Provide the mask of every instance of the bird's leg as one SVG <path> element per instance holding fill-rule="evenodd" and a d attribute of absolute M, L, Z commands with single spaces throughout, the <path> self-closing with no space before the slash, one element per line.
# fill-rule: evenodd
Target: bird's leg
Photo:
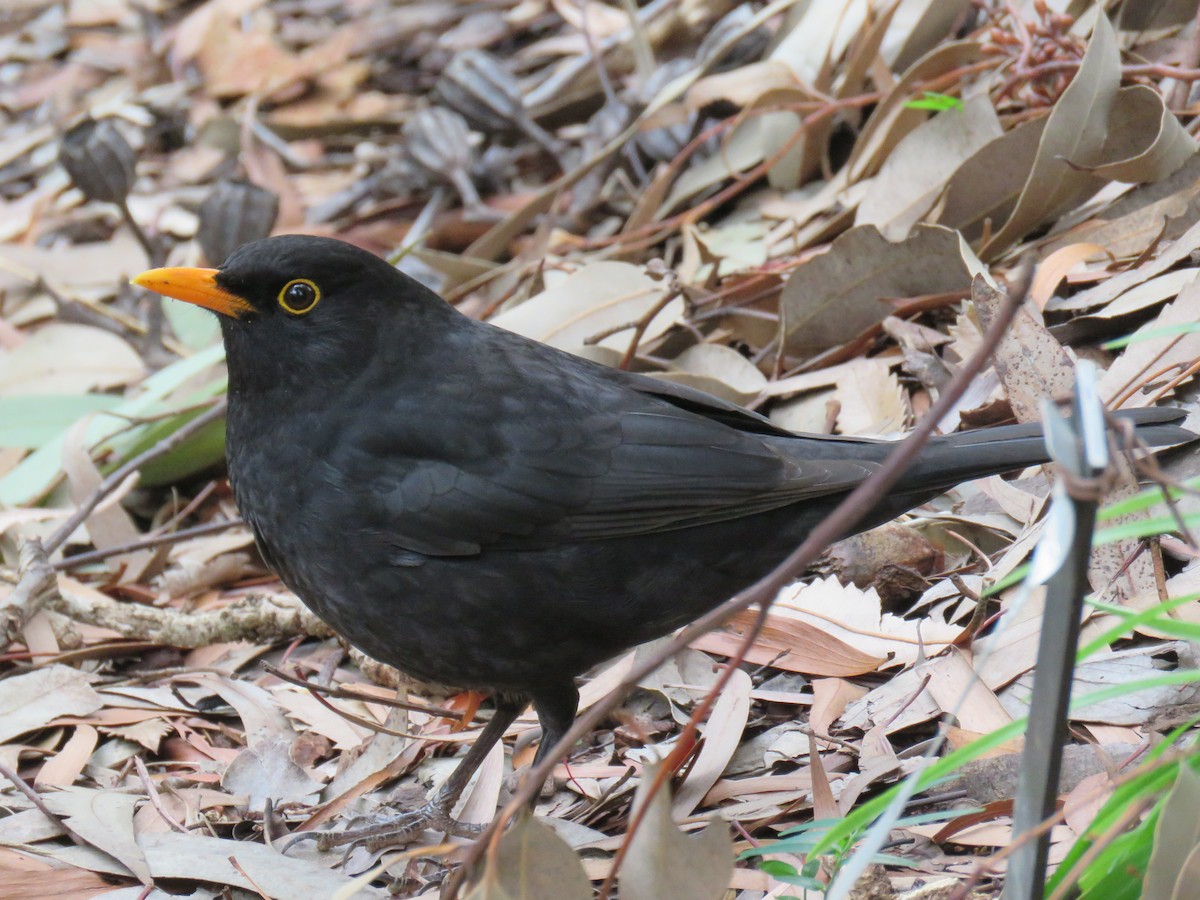
<path fill-rule="evenodd" d="M 565 687 L 541 691 L 534 696 L 533 701 L 542 731 L 542 736 L 533 763 L 534 768 L 543 760 L 558 743 L 571 726 L 578 711 L 579 692 L 572 682 Z"/>
<path fill-rule="evenodd" d="M 458 822 L 451 817 L 451 811 L 480 765 L 524 707 L 524 700 L 500 696 L 497 700 L 494 714 L 457 766 L 429 801 L 418 809 L 376 817 L 372 824 L 340 832 L 324 832 L 314 835 L 320 850 L 361 843 L 369 850 L 406 843 L 429 828 L 461 836 L 472 836 L 481 830 L 477 827 Z M 302 839 L 308 835 L 296 835 Z"/>

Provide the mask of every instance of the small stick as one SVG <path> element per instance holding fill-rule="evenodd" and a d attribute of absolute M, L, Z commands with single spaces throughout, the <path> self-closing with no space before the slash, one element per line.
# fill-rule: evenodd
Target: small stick
<path fill-rule="evenodd" d="M 80 553 L 56 561 L 50 565 L 56 571 L 67 570 L 130 552 L 177 543 L 193 538 L 218 533 L 245 524 L 241 518 L 207 523 L 178 531 L 149 534 L 139 539 L 107 548 Z"/>
<path fill-rule="evenodd" d="M 45 554 L 50 555 L 62 546 L 74 531 L 79 527 L 107 496 L 117 489 L 127 478 L 149 462 L 162 456 L 174 449 L 207 426 L 221 418 L 226 413 L 227 401 L 222 398 L 208 410 L 185 424 L 149 449 L 127 461 L 108 475 L 44 544 Z"/>

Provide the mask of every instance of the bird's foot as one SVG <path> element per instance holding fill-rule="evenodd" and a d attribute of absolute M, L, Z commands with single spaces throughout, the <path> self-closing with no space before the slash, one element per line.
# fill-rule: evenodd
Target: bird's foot
<path fill-rule="evenodd" d="M 419 835 L 428 830 L 461 837 L 476 837 L 482 832 L 483 826 L 460 822 L 454 819 L 444 805 L 431 801 L 416 810 L 383 813 L 358 819 L 346 831 L 330 832 L 311 832 L 295 835 L 284 848 L 284 852 L 302 841 L 315 840 L 318 850 L 324 852 L 339 847 L 353 848 L 360 845 L 370 852 L 390 847 L 402 846 L 415 840 Z"/>

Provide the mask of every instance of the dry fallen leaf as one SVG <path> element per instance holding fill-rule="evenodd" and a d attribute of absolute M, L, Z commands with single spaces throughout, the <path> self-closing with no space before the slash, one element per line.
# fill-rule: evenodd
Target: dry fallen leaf
<path fill-rule="evenodd" d="M 980 266 L 957 233 L 937 226 L 918 226 L 903 242 L 889 242 L 873 225 L 854 228 L 835 240 L 828 251 L 794 270 L 786 284 L 781 301 L 783 331 L 789 352 L 810 356 L 856 337 L 863 330 L 882 321 L 894 311 L 887 301 L 937 293 L 967 290 Z"/>
<path fill-rule="evenodd" d="M 672 820 L 670 800 L 665 790 L 660 790 L 650 801 L 640 826 L 631 841 L 620 875 L 621 900 L 716 900 L 725 896 L 733 868 L 733 847 L 727 826 L 719 819 L 712 819 L 700 834 L 685 835 Z M 647 786 L 653 781 L 655 767 L 649 766 L 641 781 L 634 807 L 635 811 L 647 802 L 645 794 Z"/>
<path fill-rule="evenodd" d="M 625 263 L 602 261 L 584 267 L 571 274 L 556 285 L 522 303 L 495 316 L 490 320 L 493 324 L 566 350 L 576 351 L 584 347 L 586 341 L 611 329 L 623 328 L 597 342 L 599 346 L 623 352 L 629 347 L 636 323 L 659 306 L 666 293 L 667 283 L 654 280 L 639 267 Z M 643 341 L 659 336 L 677 321 L 683 310 L 683 300 L 673 299 L 655 313 L 643 335 Z"/>
<path fill-rule="evenodd" d="M 520 817 L 500 840 L 495 855 L 489 854 L 485 868 L 478 881 L 468 894 L 466 900 L 587 900 L 592 896 L 591 887 L 578 858 L 567 844 L 552 828 L 525 813 Z"/>
<path fill-rule="evenodd" d="M 84 393 L 99 388 L 110 388 L 135 382 L 145 374 L 145 367 L 138 353 L 123 338 L 101 329 L 84 325 L 64 324 L 51 324 L 38 329 L 18 349 L 0 352 L 0 395 L 11 396 L 26 394 Z"/>
<path fill-rule="evenodd" d="M 90 684 L 91 678 L 83 672 L 64 665 L 50 665 L 22 674 L 18 674 L 0 681 L 0 742 L 43 727 L 60 716 L 86 716 L 100 708 L 103 701 Z"/>
<path fill-rule="evenodd" d="M 907 135 L 888 156 L 857 211 L 855 225 L 873 224 L 890 240 L 904 239 L 912 227 L 933 208 L 945 185 L 960 165 L 970 158 L 987 143 L 1002 134 L 1001 125 L 988 97 L 981 95 L 971 99 L 960 109 L 953 109 L 940 113 Z"/>

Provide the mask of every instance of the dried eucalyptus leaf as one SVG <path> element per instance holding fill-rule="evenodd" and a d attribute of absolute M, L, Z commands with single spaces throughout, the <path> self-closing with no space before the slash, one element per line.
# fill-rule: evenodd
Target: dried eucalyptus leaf
<path fill-rule="evenodd" d="M 638 830 L 633 836 L 620 876 L 620 895 L 623 900 L 716 900 L 725 897 L 733 869 L 733 848 L 727 825 L 716 818 L 699 834 L 685 835 L 673 821 L 669 794 L 665 789 L 657 792 L 649 801 L 650 805 Z M 638 809 L 645 804 L 649 786 L 655 779 L 656 766 L 648 765 L 643 773 L 635 804 Z"/>
<path fill-rule="evenodd" d="M 903 242 L 890 242 L 873 226 L 857 226 L 835 239 L 829 251 L 796 268 L 785 285 L 781 302 L 787 351 L 803 355 L 816 354 L 853 338 L 865 329 L 880 322 L 893 311 L 889 299 L 969 289 L 973 275 L 982 268 L 956 232 L 936 226 L 917 225 Z"/>
<path fill-rule="evenodd" d="M 479 882 L 467 896 L 467 900 L 582 900 L 589 900 L 592 895 L 591 885 L 575 853 L 554 829 L 526 814 L 521 817 L 501 839 L 495 857 L 490 857 Z"/>

